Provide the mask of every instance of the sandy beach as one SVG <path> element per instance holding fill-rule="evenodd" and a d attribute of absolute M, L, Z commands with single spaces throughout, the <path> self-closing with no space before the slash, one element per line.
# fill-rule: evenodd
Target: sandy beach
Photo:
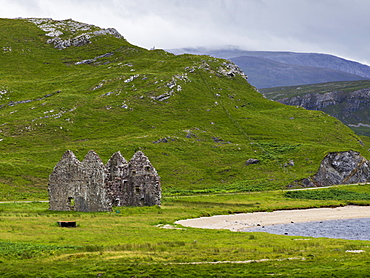
<path fill-rule="evenodd" d="M 214 229 L 227 229 L 233 231 L 238 231 L 259 226 L 264 226 L 277 224 L 298 223 L 303 222 L 318 221 L 342 219 L 365 218 L 370 218 L 370 206 L 343 206 L 345 207 L 327 208 L 299 209 L 295 210 L 281 210 L 270 212 L 262 212 L 246 213 L 227 215 L 221 215 L 184 220 L 180 220 L 174 223 L 188 227 Z"/>

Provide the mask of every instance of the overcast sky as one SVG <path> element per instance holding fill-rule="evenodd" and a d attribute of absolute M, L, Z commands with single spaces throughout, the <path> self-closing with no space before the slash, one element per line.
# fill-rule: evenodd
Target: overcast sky
<path fill-rule="evenodd" d="M 0 17 L 5 18 L 28 17 L 47 17 L 55 19 L 65 19 L 69 18 L 105 28 L 114 27 L 131 43 L 146 48 L 154 47 L 167 49 L 199 46 L 211 47 L 235 46 L 247 50 L 256 50 L 314 52 L 331 54 L 370 65 L 370 0 L 0 0 Z"/>

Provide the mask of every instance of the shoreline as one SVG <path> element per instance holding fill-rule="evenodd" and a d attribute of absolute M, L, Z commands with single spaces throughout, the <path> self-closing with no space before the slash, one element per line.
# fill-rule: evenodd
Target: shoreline
<path fill-rule="evenodd" d="M 245 213 L 226 215 L 221 215 L 176 221 L 175 224 L 179 224 L 185 227 L 212 229 L 227 229 L 231 231 L 239 231 L 261 226 L 265 226 L 279 224 L 298 223 L 316 221 L 362 218 L 370 218 L 370 206 L 355 206 L 351 205 L 342 207 L 326 208 L 297 209 L 293 210 L 279 210 L 271 212 L 261 212 Z"/>

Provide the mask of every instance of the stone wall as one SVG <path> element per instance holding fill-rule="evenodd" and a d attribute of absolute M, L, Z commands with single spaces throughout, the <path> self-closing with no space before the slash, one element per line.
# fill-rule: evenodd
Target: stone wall
<path fill-rule="evenodd" d="M 126 189 L 128 193 L 127 203 L 124 205 L 133 206 L 149 206 L 156 205 L 160 203 L 161 197 L 160 182 L 159 177 L 155 169 L 152 165 L 147 157 L 139 150 L 131 159 L 128 165 L 128 181 Z"/>
<path fill-rule="evenodd" d="M 161 199 L 161 191 L 160 178 L 147 157 L 140 151 L 136 153 L 128 163 L 120 152 L 115 152 L 105 166 L 100 158 L 94 151 L 90 151 L 81 163 L 75 156 L 72 151 L 66 151 L 62 158 L 55 167 L 49 179 L 49 188 L 50 210 L 67 211 L 110 211 L 113 206 L 145 206 L 160 205 Z"/>
<path fill-rule="evenodd" d="M 128 163 L 124 157 L 122 156 L 120 152 L 116 152 L 108 161 L 106 165 L 108 172 L 108 178 L 106 186 L 110 200 L 113 206 L 125 206 L 127 203 L 128 193 L 127 189 L 128 175 Z"/>
<path fill-rule="evenodd" d="M 56 165 L 52 173 L 49 178 L 49 185 L 48 189 L 49 193 L 50 209 L 52 210 L 65 211 L 71 210 L 71 198 L 75 198 L 74 189 L 75 187 L 79 187 L 79 182 L 76 177 L 80 175 L 81 169 L 81 163 L 70 150 L 64 153 L 62 158 Z"/>

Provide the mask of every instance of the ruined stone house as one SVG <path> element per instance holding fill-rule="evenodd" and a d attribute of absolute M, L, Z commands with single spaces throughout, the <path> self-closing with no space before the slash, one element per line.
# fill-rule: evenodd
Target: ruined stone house
<path fill-rule="evenodd" d="M 50 205 L 50 210 L 63 211 L 110 211 L 113 206 L 145 206 L 160 205 L 161 199 L 161 191 L 160 178 L 157 172 L 143 152 L 139 151 L 135 153 L 131 160 L 127 162 L 120 152 L 115 152 L 105 166 L 99 156 L 93 151 L 89 151 L 82 162 L 77 159 L 73 152 L 68 150 L 64 154 L 61 160 L 58 162 L 49 178 L 49 186 L 48 186 Z"/>

